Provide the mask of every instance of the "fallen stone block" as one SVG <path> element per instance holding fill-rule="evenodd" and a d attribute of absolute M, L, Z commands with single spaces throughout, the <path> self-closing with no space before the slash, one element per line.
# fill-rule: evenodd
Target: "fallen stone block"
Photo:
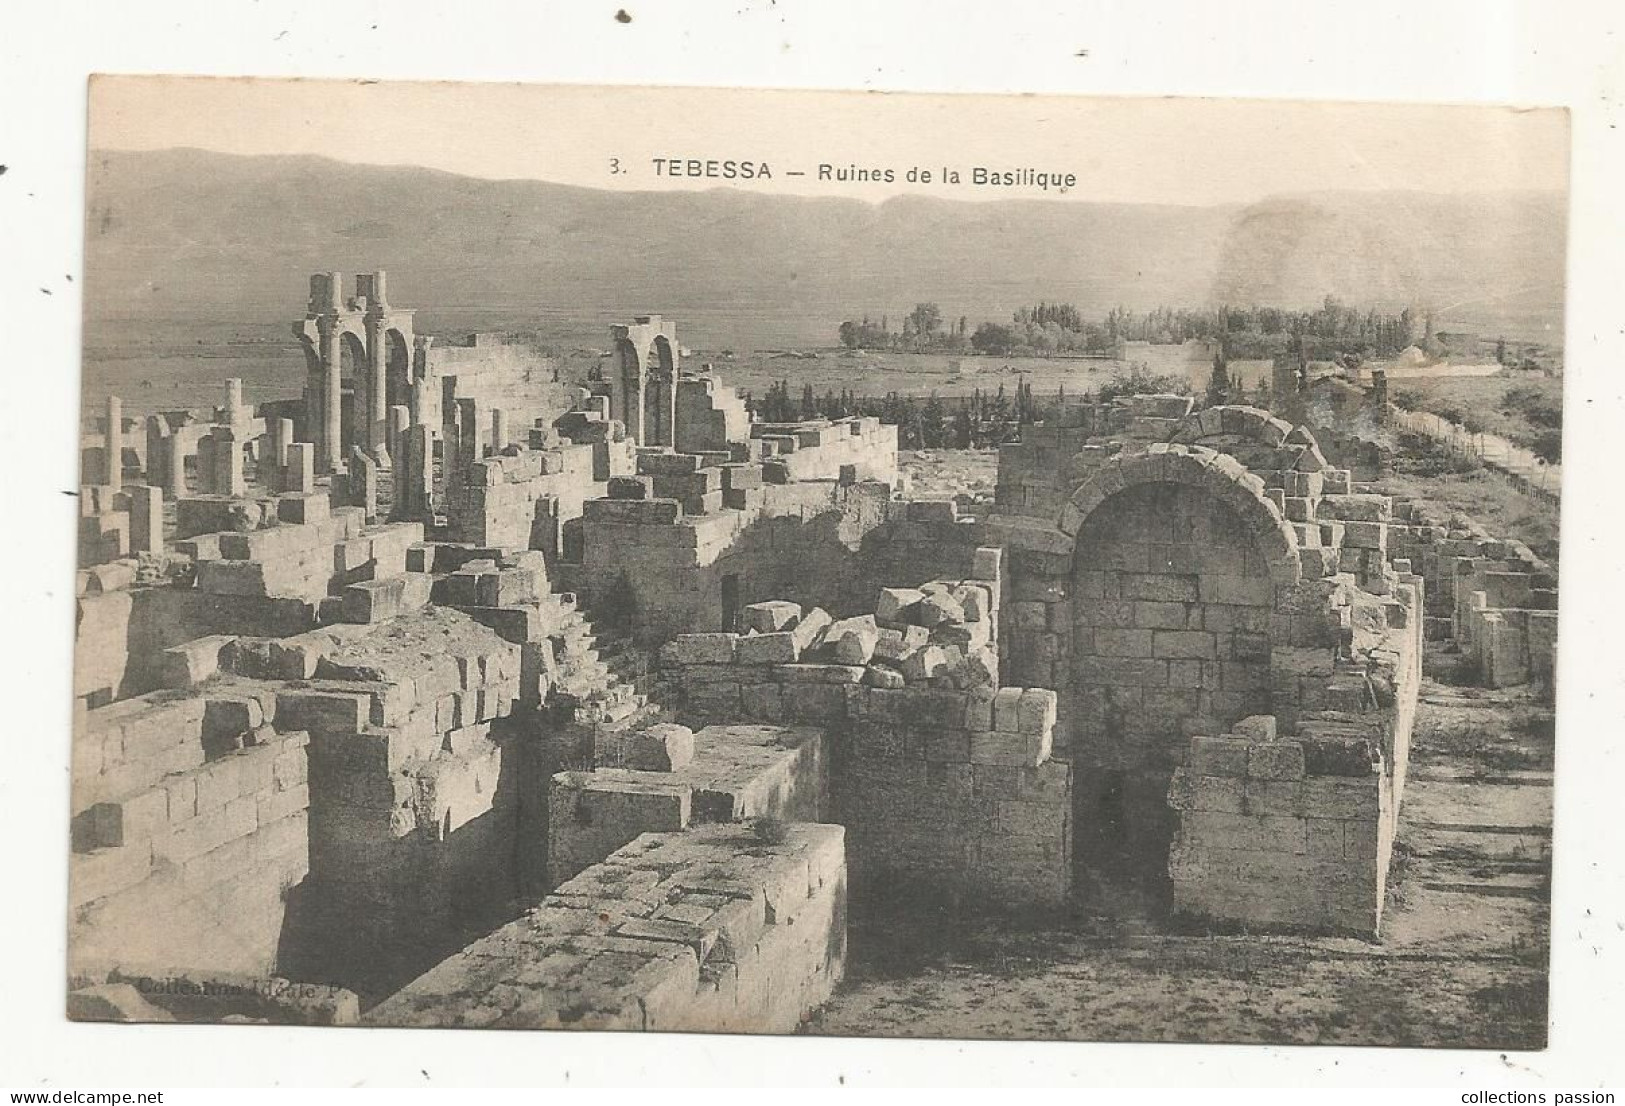
<path fill-rule="evenodd" d="M 693 731 L 687 727 L 663 722 L 631 734 L 625 746 L 626 767 L 641 771 L 673 772 L 685 767 L 693 760 L 695 749 Z"/>
<path fill-rule="evenodd" d="M 936 591 L 924 596 L 915 609 L 914 617 L 921 626 L 929 628 L 945 624 L 958 624 L 966 621 L 965 612 L 959 603 L 947 591 Z"/>
<path fill-rule="evenodd" d="M 815 607 L 808 611 L 796 622 L 792 631 L 796 639 L 798 650 L 803 653 L 814 649 L 822 640 L 824 633 L 833 621 L 829 613 L 821 608 Z"/>
<path fill-rule="evenodd" d="M 878 623 L 892 626 L 908 624 L 914 621 L 914 615 L 918 605 L 925 597 L 922 591 L 910 588 L 882 588 L 877 599 L 875 616 Z"/>
<path fill-rule="evenodd" d="M 219 672 L 222 654 L 235 638 L 223 635 L 210 635 L 163 650 L 159 662 L 159 679 L 163 686 L 171 688 L 185 688 L 195 686 L 213 677 Z"/>
<path fill-rule="evenodd" d="M 753 665 L 793 663 L 799 660 L 799 649 L 795 635 L 789 631 L 745 635 L 737 640 L 737 660 L 739 664 Z"/>
<path fill-rule="evenodd" d="M 790 630 L 796 627 L 802 618 L 802 609 L 799 604 L 786 601 L 769 601 L 747 605 L 743 610 L 742 617 L 746 630 L 766 634 Z"/>
<path fill-rule="evenodd" d="M 863 615 L 832 622 L 824 634 L 823 643 L 827 652 L 837 663 L 847 665 L 867 665 L 873 655 L 879 638 L 879 632 L 874 615 Z"/>
<path fill-rule="evenodd" d="M 713 664 L 731 664 L 736 660 L 739 635 L 734 633 L 695 633 L 679 635 L 662 647 L 661 656 L 662 662 L 669 665 Z"/>

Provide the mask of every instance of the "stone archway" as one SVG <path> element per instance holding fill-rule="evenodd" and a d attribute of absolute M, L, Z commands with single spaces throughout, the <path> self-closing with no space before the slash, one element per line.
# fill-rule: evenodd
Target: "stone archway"
<path fill-rule="evenodd" d="M 1066 745 L 1074 766 L 1074 834 L 1081 888 L 1108 903 L 1125 894 L 1136 908 L 1158 912 L 1169 903 L 1166 860 L 1176 824 L 1165 800 L 1170 777 L 1185 755 L 1192 733 L 1219 733 L 1244 716 L 1269 711 L 1272 620 L 1279 590 L 1299 582 L 1302 570 L 1291 529 L 1264 493 L 1263 483 L 1232 458 L 1201 447 L 1164 446 L 1107 462 L 1080 485 L 1062 512 L 1061 529 L 1074 538 L 1070 589 L 1070 646 L 1062 695 Z"/>
<path fill-rule="evenodd" d="M 675 444 L 674 425 L 676 379 L 676 357 L 670 341 L 665 334 L 656 336 L 650 346 L 645 389 L 645 432 L 650 445 L 671 445 Z"/>
<path fill-rule="evenodd" d="M 340 401 L 339 414 L 339 440 L 341 447 L 334 457 L 335 468 L 342 468 L 353 446 L 368 450 L 370 418 L 369 387 L 369 359 L 365 338 L 358 328 L 346 326 L 337 333 Z"/>

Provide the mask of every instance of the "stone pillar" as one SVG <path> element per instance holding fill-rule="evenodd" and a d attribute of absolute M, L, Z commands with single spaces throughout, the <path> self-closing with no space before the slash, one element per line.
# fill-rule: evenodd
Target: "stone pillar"
<path fill-rule="evenodd" d="M 197 493 L 201 495 L 215 494 L 217 470 L 216 453 L 216 440 L 212 433 L 199 438 L 196 460 L 198 479 Z"/>
<path fill-rule="evenodd" d="M 448 502 L 462 481 L 461 459 L 463 452 L 460 429 L 456 421 L 449 421 L 443 425 L 443 477 L 446 498 Z"/>
<path fill-rule="evenodd" d="M 313 443 L 290 443 L 287 449 L 287 460 L 283 484 L 284 493 L 307 495 L 315 491 L 315 458 L 316 448 Z"/>
<path fill-rule="evenodd" d="M 394 515 L 398 520 L 415 521 L 423 519 L 429 512 L 432 499 L 433 453 L 433 437 L 431 428 L 426 425 L 418 424 L 407 429 L 402 436 L 401 460 L 396 467 L 396 498 Z"/>
<path fill-rule="evenodd" d="M 478 404 L 476 400 L 469 398 L 456 399 L 457 410 L 456 417 L 458 425 L 461 448 L 460 465 L 481 460 L 484 455 L 484 428 L 479 417 Z"/>
<path fill-rule="evenodd" d="M 267 422 L 267 429 L 270 440 L 270 456 L 267 462 L 278 470 L 285 468 L 288 462 L 288 450 L 293 443 L 294 433 L 293 420 L 286 418 L 273 418 Z"/>
<path fill-rule="evenodd" d="M 1386 371 L 1382 369 L 1373 369 L 1371 397 L 1375 412 L 1376 421 L 1380 424 L 1386 423 L 1389 418 L 1389 404 Z"/>
<path fill-rule="evenodd" d="M 491 449 L 493 453 L 499 454 L 509 445 L 507 419 L 505 411 L 499 408 L 493 408 L 491 412 Z"/>
<path fill-rule="evenodd" d="M 129 490 L 131 505 L 130 549 L 132 553 L 159 553 L 163 551 L 163 489 L 153 485 L 135 486 Z"/>
<path fill-rule="evenodd" d="M 342 438 L 342 339 L 336 323 L 329 323 L 321 334 L 323 367 L 322 431 L 315 437 L 317 448 L 316 467 L 323 472 L 334 472 L 340 467 L 343 447 Z"/>
<path fill-rule="evenodd" d="M 178 434 L 171 434 L 165 441 L 165 452 L 164 459 L 166 470 L 164 483 L 173 499 L 180 499 L 188 492 L 185 469 L 185 455 L 182 437 Z"/>
<path fill-rule="evenodd" d="M 403 461 L 406 429 L 412 424 L 410 408 L 404 405 L 396 405 L 388 408 L 387 430 L 385 442 L 392 464 L 398 467 Z"/>
<path fill-rule="evenodd" d="M 387 402 L 387 341 L 384 316 L 375 314 L 367 316 L 366 323 L 368 365 L 367 370 L 365 408 L 367 426 L 364 438 L 371 453 L 381 459 L 386 452 Z"/>
<path fill-rule="evenodd" d="M 123 415 L 121 398 L 117 396 L 108 396 L 106 403 L 105 463 L 102 482 L 116 492 L 122 488 Z"/>
<path fill-rule="evenodd" d="M 225 420 L 240 440 L 246 437 L 249 422 L 243 401 L 242 379 L 238 378 L 228 378 L 225 382 Z"/>
<path fill-rule="evenodd" d="M 244 476 L 242 448 L 234 431 L 228 427 L 218 427 L 214 430 L 216 475 L 214 482 L 215 494 L 238 498 L 246 495 L 246 484 Z"/>
<path fill-rule="evenodd" d="M 145 425 L 146 444 L 145 469 L 147 484 L 161 488 L 167 486 L 170 431 L 167 421 L 162 416 L 152 415 L 147 418 Z"/>
<path fill-rule="evenodd" d="M 350 452 L 347 469 L 350 504 L 363 508 L 366 519 L 371 522 L 377 515 L 377 479 L 378 465 L 368 454 L 356 445 Z"/>

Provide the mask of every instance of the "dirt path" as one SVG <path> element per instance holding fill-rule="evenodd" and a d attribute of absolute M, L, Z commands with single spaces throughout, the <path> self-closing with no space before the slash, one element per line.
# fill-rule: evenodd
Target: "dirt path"
<path fill-rule="evenodd" d="M 853 918 L 847 982 L 807 1029 L 836 1035 L 1428 1046 L 1522 1049 L 1542 1047 L 1545 1033 L 1551 806 L 1551 714 L 1516 695 L 1424 683 L 1382 941 L 1135 933 L 1102 919 L 1055 920 L 1025 928 L 954 916 Z"/>

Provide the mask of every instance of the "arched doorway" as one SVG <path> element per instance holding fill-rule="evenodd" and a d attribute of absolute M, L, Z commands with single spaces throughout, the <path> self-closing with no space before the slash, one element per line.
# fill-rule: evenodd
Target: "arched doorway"
<path fill-rule="evenodd" d="M 675 445 L 674 418 L 676 370 L 676 357 L 670 342 L 665 335 L 657 335 L 651 344 L 645 395 L 645 430 L 648 436 L 648 444 L 663 445 Z"/>
<path fill-rule="evenodd" d="M 338 335 L 340 354 L 340 449 L 336 450 L 333 460 L 335 468 L 343 469 L 353 446 L 367 447 L 367 429 L 369 425 L 368 396 L 368 358 L 363 338 L 351 329 L 344 329 Z"/>
<path fill-rule="evenodd" d="M 611 418 L 621 420 L 633 441 L 641 443 L 643 439 L 644 384 L 642 359 L 635 345 L 626 338 L 616 339 L 614 348 L 615 362 L 611 384 Z"/>
<path fill-rule="evenodd" d="M 390 328 L 385 332 L 386 350 L 385 368 L 386 372 L 386 408 L 405 406 L 410 408 L 412 391 L 412 360 L 410 343 L 400 329 Z"/>
<path fill-rule="evenodd" d="M 1071 641 L 1062 712 L 1074 771 L 1074 847 L 1078 887 L 1096 906 L 1114 913 L 1161 915 L 1172 905 L 1167 861 L 1177 823 L 1166 799 L 1172 771 L 1184 761 L 1192 734 L 1223 734 L 1240 718 L 1270 711 L 1270 656 L 1278 587 L 1296 582 L 1302 573 L 1290 528 L 1256 481 L 1237 463 L 1205 449 L 1174 449 L 1110 462 L 1077 489 L 1063 514 L 1062 529 L 1075 536 L 1070 583 Z"/>

